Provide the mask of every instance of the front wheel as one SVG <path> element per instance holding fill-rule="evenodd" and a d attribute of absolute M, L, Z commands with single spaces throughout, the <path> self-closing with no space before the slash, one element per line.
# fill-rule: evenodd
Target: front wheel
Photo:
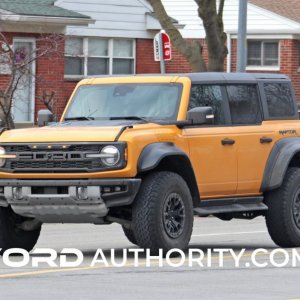
<path fill-rule="evenodd" d="M 137 244 L 136 239 L 134 235 L 134 233 L 132 229 L 127 228 L 124 226 L 122 226 L 123 231 L 125 235 L 129 242 L 131 242 L 131 243 L 136 245 Z"/>
<path fill-rule="evenodd" d="M 39 237 L 41 228 L 31 231 L 25 231 L 20 228 L 20 225 L 27 219 L 14 213 L 10 207 L 6 208 L 0 207 L 0 254 L 1 256 L 5 250 L 12 248 L 21 248 L 29 252 L 35 245 Z"/>
<path fill-rule="evenodd" d="M 185 249 L 188 245 L 191 237 L 193 225 L 193 206 L 190 191 L 185 181 L 177 174 L 169 172 L 156 172 L 147 176 L 143 182 L 134 204 L 132 218 L 132 226 L 137 244 L 143 248 L 149 248 L 152 253 L 157 253 L 161 248 L 164 253 L 173 248 Z"/>
<path fill-rule="evenodd" d="M 269 233 L 273 241 L 280 247 L 300 247 L 300 168 L 289 168 L 287 171 L 281 187 L 273 191 L 269 192 L 266 196 L 266 203 L 269 209 L 266 213 L 266 222 Z"/>

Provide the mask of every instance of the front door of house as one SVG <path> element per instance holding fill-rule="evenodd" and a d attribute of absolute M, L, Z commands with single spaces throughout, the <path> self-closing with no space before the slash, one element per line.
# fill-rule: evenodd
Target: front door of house
<path fill-rule="evenodd" d="M 35 39 L 20 39 L 16 38 L 14 41 L 15 61 L 17 66 L 21 66 L 20 67 L 15 77 L 15 84 L 16 88 L 13 99 L 12 110 L 13 119 L 15 123 L 33 123 L 34 119 L 34 108 L 35 86 L 35 62 L 32 58 L 34 54 L 35 46 Z"/>

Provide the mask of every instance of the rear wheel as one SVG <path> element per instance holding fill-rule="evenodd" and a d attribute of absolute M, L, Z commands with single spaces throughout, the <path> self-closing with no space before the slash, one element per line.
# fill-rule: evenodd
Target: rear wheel
<path fill-rule="evenodd" d="M 300 247 L 300 169 L 296 168 L 289 168 L 286 173 L 282 186 L 274 191 L 269 192 L 266 196 L 266 203 L 269 208 L 266 214 L 266 222 L 269 233 L 273 241 L 278 245 L 282 247 Z"/>
<path fill-rule="evenodd" d="M 145 178 L 135 201 L 133 209 L 132 224 L 135 237 L 138 245 L 143 248 L 149 248 L 152 252 L 156 254 L 160 248 L 165 252 L 173 248 L 185 249 L 188 245 L 190 240 L 193 226 L 193 208 L 191 195 L 188 187 L 185 181 L 177 174 L 169 172 L 156 172 Z"/>
<path fill-rule="evenodd" d="M 6 208 L 0 207 L 0 249 L 1 247 L 0 255 L 2 255 L 5 250 L 12 248 L 21 248 L 30 251 L 35 245 L 39 237 L 41 228 L 31 231 L 25 231 L 20 228 L 20 225 L 27 219 L 23 217 L 14 213 L 10 207 Z"/>

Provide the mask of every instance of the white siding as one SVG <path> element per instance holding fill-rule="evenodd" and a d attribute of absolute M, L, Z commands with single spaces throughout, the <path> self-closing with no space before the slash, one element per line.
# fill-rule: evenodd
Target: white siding
<path fill-rule="evenodd" d="M 146 24 L 146 13 L 151 12 L 150 6 L 143 0 L 85 0 L 60 0 L 55 3 L 58 6 L 78 12 L 89 16 L 95 20 L 95 24 L 90 25 L 86 28 L 69 26 L 67 29 L 67 34 L 72 35 L 90 36 L 113 37 L 136 38 L 152 38 L 154 33 L 147 31 Z"/>
<path fill-rule="evenodd" d="M 62 0 L 58 0 L 55 5 L 87 15 L 96 20 L 95 24 L 92 24 L 87 27 L 67 27 L 67 34 L 71 35 L 90 36 L 113 37 L 136 38 L 152 38 L 156 32 L 153 30 L 147 30 L 146 14 L 152 11 L 146 0 Z M 300 23 L 288 19 L 249 3 L 248 6 L 248 30 L 249 34 L 295 34 L 300 33 Z M 162 0 L 169 15 L 185 26 L 181 31 L 185 38 L 203 38 L 205 35 L 203 28 L 201 19 L 198 17 L 197 6 L 194 0 Z M 226 0 L 224 11 L 224 23 L 225 31 L 231 33 L 236 33 L 238 26 L 238 0 Z"/>
<path fill-rule="evenodd" d="M 300 32 L 300 24 L 298 23 L 256 6 L 249 3 L 248 6 L 248 32 L 253 33 L 272 32 L 276 33 L 285 32 L 293 33 Z M 194 0 L 162 0 L 167 11 L 170 16 L 178 20 L 180 24 L 186 24 L 185 28 L 181 30 L 184 37 L 187 38 L 203 38 L 205 35 L 202 24 L 197 12 L 197 6 Z M 224 26 L 226 32 L 237 32 L 238 24 L 238 0 L 226 0 L 224 10 Z"/>

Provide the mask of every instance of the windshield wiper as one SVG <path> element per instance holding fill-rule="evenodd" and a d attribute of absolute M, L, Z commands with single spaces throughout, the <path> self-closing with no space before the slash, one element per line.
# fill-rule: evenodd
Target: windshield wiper
<path fill-rule="evenodd" d="M 69 121 L 73 120 L 80 121 L 86 121 L 95 120 L 95 118 L 86 116 L 78 116 L 76 117 L 68 117 L 63 120 L 65 121 Z"/>
<path fill-rule="evenodd" d="M 110 117 L 110 120 L 133 120 L 142 121 L 146 123 L 150 122 L 146 119 L 142 117 L 134 116 L 117 116 L 115 117 Z"/>

